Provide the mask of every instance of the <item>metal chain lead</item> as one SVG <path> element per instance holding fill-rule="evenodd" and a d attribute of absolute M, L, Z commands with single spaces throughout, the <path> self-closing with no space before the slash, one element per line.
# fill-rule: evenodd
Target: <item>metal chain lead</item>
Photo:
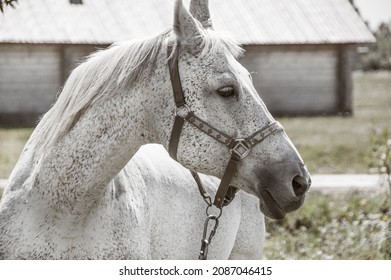
<path fill-rule="evenodd" d="M 203 188 L 201 180 L 197 172 L 191 171 L 191 173 L 197 184 L 201 195 L 203 199 L 207 205 L 206 210 L 206 215 L 207 217 L 204 223 L 203 236 L 202 236 L 200 253 L 199 256 L 199 260 L 207 260 L 208 250 L 213 238 L 216 233 L 219 223 L 219 219 L 222 214 L 222 209 L 225 205 L 224 204 L 221 208 L 217 208 L 219 212 L 216 214 L 210 213 L 213 206 L 212 200 L 210 196 L 204 188 Z M 209 226 L 211 222 L 214 222 L 214 225 L 208 236 L 208 232 Z"/>

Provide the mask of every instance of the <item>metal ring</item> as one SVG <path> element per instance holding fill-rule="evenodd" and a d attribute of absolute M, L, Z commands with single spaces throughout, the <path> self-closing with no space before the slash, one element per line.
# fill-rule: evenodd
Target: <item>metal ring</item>
<path fill-rule="evenodd" d="M 175 108 L 175 113 L 174 111 L 175 116 L 179 116 L 183 118 L 185 118 L 191 111 L 191 110 L 187 104 L 184 104 L 183 106 Z M 181 112 L 182 110 L 186 110 L 185 114 L 182 115 Z"/>
<path fill-rule="evenodd" d="M 212 209 L 213 203 L 212 205 L 208 205 L 206 209 L 206 214 L 209 218 L 210 216 L 211 218 L 216 220 L 220 218 L 222 214 L 222 208 L 218 208 L 216 207 L 219 211 L 218 215 L 210 214 L 209 211 L 211 207 Z"/>

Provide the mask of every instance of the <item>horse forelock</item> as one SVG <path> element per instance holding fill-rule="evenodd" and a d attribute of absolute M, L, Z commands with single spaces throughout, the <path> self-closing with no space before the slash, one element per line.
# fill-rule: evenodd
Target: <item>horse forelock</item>
<path fill-rule="evenodd" d="M 222 32 L 218 32 L 212 29 L 201 29 L 199 37 L 195 39 L 199 39 L 199 44 L 194 45 L 194 42 L 179 42 L 176 38 L 170 42 L 175 48 L 174 49 L 178 48 L 180 44 L 185 46 L 190 52 L 198 54 L 202 58 L 208 56 L 212 56 L 218 53 L 228 53 L 234 56 L 236 59 L 241 57 L 244 53 L 244 50 L 231 35 L 230 33 Z"/>
<path fill-rule="evenodd" d="M 229 33 L 219 32 L 212 29 L 202 29 L 202 39 L 201 56 L 212 55 L 219 53 L 229 53 L 236 58 L 243 56 L 244 50 Z"/>

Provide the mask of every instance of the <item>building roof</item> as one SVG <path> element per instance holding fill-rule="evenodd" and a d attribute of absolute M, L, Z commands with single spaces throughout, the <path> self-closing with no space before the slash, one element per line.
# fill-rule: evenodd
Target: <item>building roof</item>
<path fill-rule="evenodd" d="M 24 0 L 18 2 L 15 9 L 7 7 L 3 15 L 0 15 L 0 42 L 7 43 L 55 43 L 78 44 L 109 44 L 113 42 L 148 36 L 160 33 L 171 26 L 174 0 L 82 0 L 83 4 L 70 4 L 70 0 Z M 210 0 L 210 7 L 215 29 L 229 31 L 234 35 L 241 44 L 310 44 L 365 43 L 374 42 L 374 37 L 348 0 Z"/>

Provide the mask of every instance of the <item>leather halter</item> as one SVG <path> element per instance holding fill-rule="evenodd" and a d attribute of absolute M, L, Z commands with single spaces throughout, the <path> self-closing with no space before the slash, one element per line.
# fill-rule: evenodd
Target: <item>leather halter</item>
<path fill-rule="evenodd" d="M 186 104 L 180 77 L 178 63 L 179 49 L 177 46 L 172 54 L 173 47 L 169 44 L 167 51 L 170 76 L 176 107 L 177 108 L 169 145 L 169 153 L 172 158 L 177 160 L 177 153 L 178 145 L 182 129 L 185 121 L 189 123 L 227 147 L 231 155 L 230 159 L 220 183 L 213 203 L 217 208 L 221 208 L 231 202 L 237 190 L 230 186 L 231 181 L 239 163 L 243 159 L 251 152 L 252 147 L 261 142 L 271 135 L 278 131 L 283 131 L 284 129 L 277 121 L 273 122 L 246 138 L 241 138 L 235 139 L 218 130 L 204 121 L 193 113 Z M 196 173 L 192 172 L 202 195 L 206 201 L 209 196 L 203 188 Z M 186 110 L 186 114 L 182 116 L 178 114 L 179 110 Z"/>

